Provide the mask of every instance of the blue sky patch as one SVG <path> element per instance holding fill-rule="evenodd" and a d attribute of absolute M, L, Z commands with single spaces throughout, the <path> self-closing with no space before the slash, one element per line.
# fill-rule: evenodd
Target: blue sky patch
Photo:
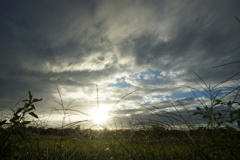
<path fill-rule="evenodd" d="M 195 95 L 198 97 L 206 97 L 204 94 L 199 91 L 194 91 L 194 95 L 191 91 L 189 92 L 177 92 L 173 93 L 171 97 L 175 99 L 189 97 L 195 97 Z"/>
<path fill-rule="evenodd" d="M 151 97 L 155 99 L 161 99 L 166 97 L 162 95 L 155 95 Z"/>
<path fill-rule="evenodd" d="M 123 88 L 131 87 L 134 86 L 130 84 L 125 81 L 125 77 L 120 77 L 122 78 L 117 78 L 116 82 L 117 80 L 117 83 L 112 83 L 108 85 L 108 87 L 112 87 Z"/>

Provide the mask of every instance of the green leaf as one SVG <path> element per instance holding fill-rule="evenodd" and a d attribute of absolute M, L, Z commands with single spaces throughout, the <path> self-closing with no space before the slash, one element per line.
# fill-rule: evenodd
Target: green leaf
<path fill-rule="evenodd" d="M 30 91 L 28 92 L 29 94 L 29 99 L 32 99 L 33 97 Z"/>
<path fill-rule="evenodd" d="M 230 107 L 232 105 L 232 101 L 231 100 L 226 104 Z"/>
<path fill-rule="evenodd" d="M 203 115 L 202 118 L 208 118 L 210 116 L 206 115 Z"/>
<path fill-rule="evenodd" d="M 31 105 L 32 109 L 35 109 L 35 106 L 33 105 Z"/>
<path fill-rule="evenodd" d="M 19 122 L 15 120 L 18 120 L 18 117 L 12 117 L 14 118 L 10 119 L 10 123 L 11 122 L 15 124 L 18 124 Z"/>
<path fill-rule="evenodd" d="M 199 107 L 197 107 L 197 110 L 199 111 L 203 110 Z"/>
<path fill-rule="evenodd" d="M 218 99 L 216 99 L 216 101 L 214 105 L 213 106 L 220 104 L 223 104 L 222 100 Z"/>
<path fill-rule="evenodd" d="M 30 112 L 29 115 L 34 116 L 32 117 L 38 118 L 38 117 L 34 112 Z"/>
<path fill-rule="evenodd" d="M 191 115 L 194 115 L 201 114 L 201 112 L 195 112 Z"/>
<path fill-rule="evenodd" d="M 31 123 L 31 121 L 24 121 L 19 124 L 21 125 L 26 125 Z"/>
<path fill-rule="evenodd" d="M 14 116 L 19 118 L 19 115 L 15 113 L 14 112 Z"/>
<path fill-rule="evenodd" d="M 25 103 L 24 106 L 24 108 L 28 108 L 29 104 L 27 103 Z"/>
<path fill-rule="evenodd" d="M 30 108 L 25 111 L 26 112 L 28 112 L 34 109 L 35 108 Z"/>
<path fill-rule="evenodd" d="M 15 115 L 14 117 L 9 120 L 12 122 L 14 122 L 19 119 L 19 116 Z"/>
<path fill-rule="evenodd" d="M 37 98 L 33 99 L 33 102 L 38 102 L 43 100 L 41 99 L 35 99 Z"/>
<path fill-rule="evenodd" d="M 25 109 L 23 108 L 19 108 L 15 114 L 17 114 L 21 112 L 21 111 Z"/>
<path fill-rule="evenodd" d="M 30 100 L 26 99 L 24 100 L 21 101 L 23 102 L 28 102 Z"/>
<path fill-rule="evenodd" d="M 4 120 L 0 122 L 0 126 L 4 125 L 5 124 L 7 120 Z"/>

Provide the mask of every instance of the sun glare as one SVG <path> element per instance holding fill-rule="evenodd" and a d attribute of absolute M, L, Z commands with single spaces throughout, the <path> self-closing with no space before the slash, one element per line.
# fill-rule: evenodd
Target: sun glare
<path fill-rule="evenodd" d="M 93 123 L 96 124 L 102 124 L 106 122 L 109 117 L 108 116 L 108 112 L 100 109 L 97 109 L 93 111 L 91 115 Z"/>

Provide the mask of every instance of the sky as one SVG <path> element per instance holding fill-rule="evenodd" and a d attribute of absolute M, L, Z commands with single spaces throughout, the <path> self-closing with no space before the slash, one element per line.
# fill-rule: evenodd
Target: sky
<path fill-rule="evenodd" d="M 110 117 L 108 126 L 124 126 L 131 124 L 134 117 L 141 120 L 150 119 L 160 112 L 165 111 L 176 113 L 176 109 L 188 120 L 187 113 L 182 104 L 190 111 L 194 111 L 196 106 L 200 105 L 188 86 L 199 88 L 198 83 L 202 84 L 200 77 L 208 84 L 217 84 L 239 72 L 240 63 L 217 67 L 213 67 L 228 63 L 240 61 L 240 22 L 234 17 L 240 17 L 240 1 L 236 0 L 194 0 L 123 0 L 119 1 L 109 0 L 43 0 L 39 1 L 27 0 L 0 0 L 0 105 L 2 109 L 14 104 L 26 95 L 29 89 L 35 98 L 43 98 L 42 102 L 36 103 L 36 112 L 42 120 L 49 124 L 56 125 L 63 121 L 64 115 L 58 102 L 62 101 L 63 106 L 69 110 L 65 115 L 66 119 L 71 122 L 88 120 L 99 115 Z M 197 96 L 202 97 L 207 104 L 207 98 L 196 92 Z M 157 115 L 154 120 L 161 122 L 161 118 Z M 238 84 L 235 82 L 227 85 L 232 86 Z"/>

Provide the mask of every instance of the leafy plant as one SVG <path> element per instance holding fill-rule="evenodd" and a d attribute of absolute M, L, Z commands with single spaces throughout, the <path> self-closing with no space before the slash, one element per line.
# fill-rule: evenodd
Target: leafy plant
<path fill-rule="evenodd" d="M 203 120 L 204 119 L 208 119 L 208 126 L 215 127 L 219 127 L 223 125 L 227 126 L 227 123 L 234 124 L 232 123 L 237 122 L 239 127 L 240 127 L 240 108 L 238 108 L 234 105 L 240 105 L 240 102 L 238 98 L 240 97 L 239 92 L 240 86 L 238 86 L 227 88 L 220 87 L 220 85 L 225 84 L 223 83 L 227 82 L 231 80 L 229 79 L 212 87 L 209 85 L 207 85 L 203 79 L 197 75 L 201 80 L 203 82 L 204 86 L 198 84 L 203 91 L 199 90 L 200 89 L 191 88 L 193 93 L 202 106 L 200 107 L 196 107 L 197 111 L 192 114 L 193 115 L 202 115 Z M 197 90 L 210 100 L 210 103 L 208 104 L 201 99 L 195 94 L 194 90 Z"/>
<path fill-rule="evenodd" d="M 228 106 L 228 110 L 232 109 L 234 111 L 230 111 L 229 116 L 229 118 L 225 121 L 231 124 L 234 124 L 232 123 L 237 122 L 239 128 L 240 126 L 240 108 L 233 108 L 233 104 L 235 104 L 240 105 L 240 102 L 235 100 L 237 99 L 235 98 L 234 100 L 230 100 L 227 102 L 225 102 L 219 99 L 218 98 L 216 103 L 215 103 L 216 105 L 220 104 L 226 106 Z M 238 92 L 237 96 L 240 96 Z M 217 114 L 221 114 L 221 115 L 223 114 L 219 113 Z"/>
<path fill-rule="evenodd" d="M 28 93 L 28 99 L 25 99 L 21 101 L 25 103 L 24 104 L 23 107 L 20 107 L 15 110 L 11 111 L 13 112 L 13 114 L 10 119 L 1 120 L 0 123 L 0 139 L 1 137 L 0 146 L 0 150 L 3 158 L 5 153 L 11 154 L 11 148 L 15 148 L 12 150 L 16 150 L 17 146 L 18 147 L 15 143 L 11 143 L 12 139 L 13 139 L 13 135 L 20 135 L 24 140 L 25 138 L 25 137 L 21 129 L 22 129 L 27 125 L 31 123 L 31 121 L 26 119 L 28 115 L 35 118 L 38 118 L 37 114 L 34 112 L 35 108 L 34 102 L 35 103 L 43 100 L 41 99 L 33 98 L 33 97 L 30 91 Z"/>

